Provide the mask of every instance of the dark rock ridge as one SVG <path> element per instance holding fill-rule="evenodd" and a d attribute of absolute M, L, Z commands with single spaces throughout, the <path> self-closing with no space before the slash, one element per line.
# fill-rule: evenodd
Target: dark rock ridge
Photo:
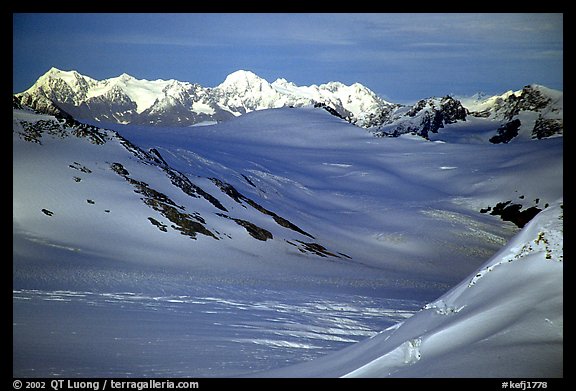
<path fill-rule="evenodd" d="M 500 202 L 493 207 L 490 206 L 479 211 L 482 213 L 486 213 L 490 212 L 490 215 L 500 216 L 503 221 L 509 221 L 515 224 L 518 228 L 522 228 L 539 213 L 543 210 L 535 205 L 522 210 L 523 205 L 519 203 L 514 203 L 510 200 L 506 201 Z M 537 199 L 534 204 L 538 204 L 539 199 Z M 548 205 L 544 205 L 545 209 Z"/>
<path fill-rule="evenodd" d="M 507 143 L 511 141 L 515 137 L 518 135 L 521 123 L 519 119 L 515 119 L 511 121 L 504 124 L 497 129 L 497 134 L 489 139 L 490 142 L 496 144 L 503 143 Z"/>
<path fill-rule="evenodd" d="M 482 118 L 494 123 L 494 135 L 489 141 L 493 143 L 509 143 L 521 134 L 525 138 L 540 139 L 563 134 L 563 92 L 536 85 L 529 85 L 518 91 L 514 92 L 510 91 L 500 96 L 489 97 L 472 104 L 473 109 L 464 107 L 461 101 L 449 96 L 442 98 L 431 98 L 419 101 L 413 106 L 399 106 L 380 118 L 380 124 L 370 129 L 377 137 L 390 136 L 394 137 L 408 133 L 419 135 L 425 138 L 429 138 L 430 133 L 436 133 L 447 125 L 454 124 L 460 121 L 465 121 L 470 117 Z"/>
<path fill-rule="evenodd" d="M 493 119 L 501 123 L 495 136 L 490 141 L 494 143 L 506 143 L 517 137 L 520 131 L 524 131 L 533 139 L 540 139 L 563 134 L 563 93 L 538 85 L 528 85 L 519 91 L 492 98 L 493 103 L 483 110 L 470 113 L 474 116 Z M 522 113 L 531 113 L 535 119 L 521 119 Z"/>
<path fill-rule="evenodd" d="M 421 100 L 404 112 L 398 113 L 390 118 L 385 120 L 381 127 L 373 133 L 377 136 L 398 136 L 402 134 L 409 133 L 416 134 L 428 139 L 430 133 L 436 133 L 446 125 L 455 123 L 459 121 L 465 121 L 468 114 L 468 110 L 462 106 L 460 101 L 449 96 L 441 98 L 431 98 Z"/>

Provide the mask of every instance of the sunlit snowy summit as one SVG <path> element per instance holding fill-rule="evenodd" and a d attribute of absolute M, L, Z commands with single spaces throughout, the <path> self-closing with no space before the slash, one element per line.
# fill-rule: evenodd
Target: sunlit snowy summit
<path fill-rule="evenodd" d="M 99 81 L 72 71 L 64 71 L 52 68 L 37 81 L 30 89 L 18 95 L 24 104 L 34 108 L 43 109 L 54 105 L 81 120 L 151 125 L 191 125 L 209 121 L 220 122 L 251 111 L 280 107 L 312 105 L 316 103 L 323 103 L 333 108 L 341 115 L 362 126 L 367 126 L 366 112 L 378 112 L 394 106 L 376 96 L 372 91 L 358 83 L 349 86 L 335 82 L 319 85 L 299 87 L 280 78 L 271 84 L 250 71 L 240 70 L 228 75 L 220 85 L 212 88 L 174 80 L 138 80 L 126 74 L 117 77 Z"/>
<path fill-rule="evenodd" d="M 64 71 L 52 68 L 27 90 L 15 95 L 22 103 L 33 108 L 53 113 L 62 110 L 77 119 L 91 122 L 162 126 L 185 126 L 221 122 L 252 111 L 284 107 L 321 106 L 338 116 L 379 136 L 397 136 L 408 132 L 427 138 L 444 127 L 475 118 L 482 118 L 489 122 L 498 124 L 488 139 L 494 143 L 506 143 L 518 136 L 526 138 L 540 138 L 563 134 L 563 93 L 538 85 L 529 85 L 518 91 L 509 91 L 501 95 L 476 100 L 466 99 L 466 104 L 451 96 L 425 98 L 412 105 L 394 104 L 379 97 L 372 91 L 358 82 L 348 86 L 338 82 L 307 86 L 300 86 L 281 78 L 271 83 L 249 71 L 240 70 L 228 75 L 222 83 L 215 87 L 204 87 L 198 84 L 173 80 L 139 80 L 127 74 L 99 81 L 72 71 Z"/>

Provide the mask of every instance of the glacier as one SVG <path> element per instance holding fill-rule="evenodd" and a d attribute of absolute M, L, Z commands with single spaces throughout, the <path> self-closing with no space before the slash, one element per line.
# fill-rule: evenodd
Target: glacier
<path fill-rule="evenodd" d="M 481 116 L 449 124 L 427 139 L 411 134 L 381 138 L 313 106 L 254 110 L 210 126 L 172 127 L 115 124 L 112 131 L 17 107 L 13 113 L 13 375 L 17 377 L 308 377 L 444 377 L 562 377 L 562 251 L 563 137 L 522 137 L 504 145 L 488 143 L 494 124 Z M 543 210 L 523 229 L 481 210 L 507 201 Z M 297 87 L 278 82 L 286 89 Z"/>

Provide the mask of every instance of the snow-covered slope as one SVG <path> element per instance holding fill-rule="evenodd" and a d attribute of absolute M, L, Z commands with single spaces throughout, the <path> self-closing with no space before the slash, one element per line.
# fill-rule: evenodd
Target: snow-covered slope
<path fill-rule="evenodd" d="M 405 321 L 399 323 L 366 340 L 336 353 L 311 362 L 260 375 L 307 377 L 311 376 L 330 377 L 463 377 L 532 378 L 563 377 L 563 207 L 561 199 L 539 215 L 487 262 L 448 292 Z"/>
<path fill-rule="evenodd" d="M 141 376 L 174 375 L 230 376 L 249 375 L 320 357 L 397 324 L 478 269 L 519 232 L 517 225 L 481 211 L 508 201 L 522 209 L 537 208 L 550 216 L 563 192 L 563 137 L 503 144 L 429 141 L 406 134 L 393 138 L 374 138 L 370 133 L 315 107 L 256 110 L 213 126 L 163 128 L 128 125 L 106 130 L 47 114 L 39 114 L 13 102 L 13 203 L 14 375 Z M 470 288 L 441 300 L 452 305 L 467 302 L 474 315 L 472 292 L 491 293 L 477 289 L 493 275 L 506 279 L 505 268 L 524 262 L 499 265 Z M 343 372 L 325 372 L 326 376 L 349 374 L 388 352 L 377 348 L 374 355 L 360 348 L 363 357 Z M 558 245 L 559 236 L 546 231 L 532 249 Z M 424 333 L 400 340 L 404 332 L 396 334 L 398 345 L 421 336 L 423 347 L 433 335 Z M 448 125 L 476 135 L 473 120 Z M 549 277 L 542 273 L 543 281 L 532 275 L 535 287 Z M 444 310 L 427 309 L 428 317 Z M 458 319 L 438 315 L 438 320 Z M 120 364 L 119 373 L 110 363 Z M 467 307 L 454 315 L 463 316 Z"/>
<path fill-rule="evenodd" d="M 218 263 L 213 258 L 215 253 L 224 258 L 253 258 L 272 252 L 295 256 L 329 257 L 336 259 L 347 259 L 346 255 L 325 247 L 317 241 L 314 235 L 242 193 L 226 181 L 226 177 L 189 177 L 167 164 L 156 148 L 145 152 L 114 132 L 47 115 L 36 114 L 26 109 L 14 110 L 14 229 L 24 241 L 40 238 L 44 243 L 82 253 L 88 252 L 123 261 L 154 262 L 162 254 L 167 264 L 180 265 L 190 262 L 186 249 L 192 248 L 199 257 L 194 266 L 201 267 Z M 123 257 L 127 249 L 135 252 L 129 257 Z"/>

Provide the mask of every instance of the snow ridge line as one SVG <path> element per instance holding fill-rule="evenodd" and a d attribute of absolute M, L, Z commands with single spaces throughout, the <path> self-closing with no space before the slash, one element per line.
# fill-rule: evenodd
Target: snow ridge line
<path fill-rule="evenodd" d="M 472 287 L 481 279 L 496 268 L 511 262 L 524 259 L 526 256 L 540 252 L 545 254 L 545 259 L 557 262 L 563 262 L 563 246 L 559 245 L 557 240 L 549 240 L 548 237 L 555 238 L 563 235 L 563 232 L 556 227 L 548 225 L 538 232 L 535 239 L 523 244 L 521 248 L 514 253 L 504 257 L 501 261 L 486 267 L 478 272 L 469 282 L 468 287 Z M 562 214 L 560 218 L 561 220 L 563 215 Z"/>

